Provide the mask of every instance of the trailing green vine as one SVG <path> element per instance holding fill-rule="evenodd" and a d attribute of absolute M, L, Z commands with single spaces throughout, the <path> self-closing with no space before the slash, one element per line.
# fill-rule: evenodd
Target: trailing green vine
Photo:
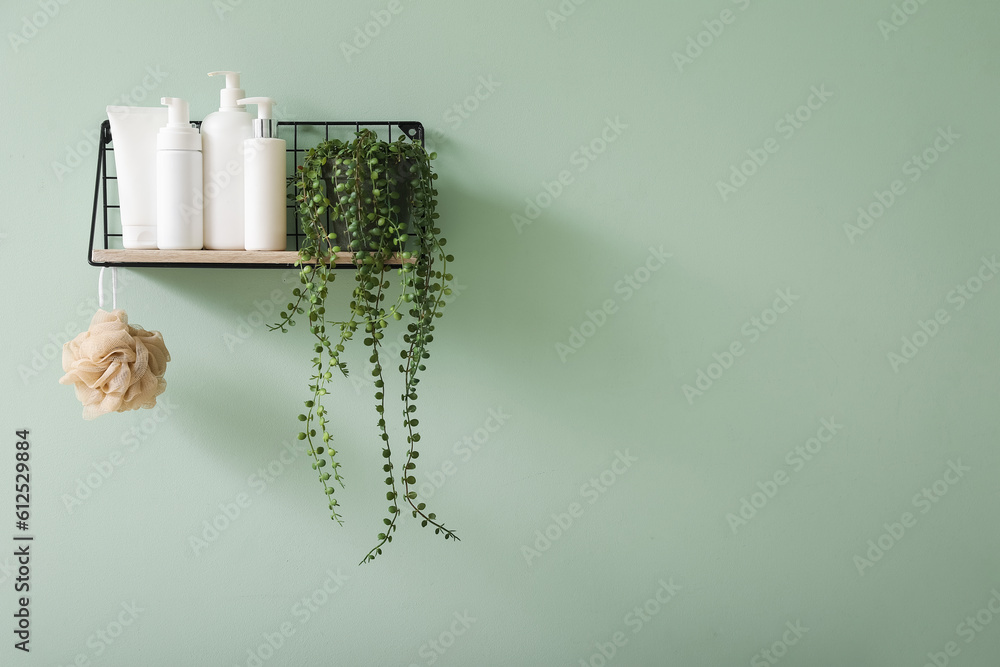
<path fill-rule="evenodd" d="M 389 504 L 383 530 L 361 563 L 375 559 L 392 540 L 404 502 L 414 518 L 448 539 L 459 539 L 417 496 L 414 473 L 419 452 L 418 386 L 433 337 L 434 321 L 441 316 L 453 277 L 447 270 L 454 257 L 445 252 L 446 241 L 437 225 L 437 193 L 431 159 L 421 144 L 402 136 L 392 142 L 380 141 L 374 132 L 362 128 L 351 141 L 329 140 L 308 151 L 292 182 L 304 238 L 296 263 L 301 284 L 292 291 L 294 300 L 271 329 L 286 332 L 302 314 L 308 318 L 314 353 L 306 410 L 297 417 L 304 423 L 298 439 L 306 440 L 334 521 L 343 524 L 335 489 L 344 484 L 334 443 L 336 438 L 323 400 L 335 370 L 347 377 L 348 369 L 341 356 L 359 328 L 363 333 L 375 389 L 374 396 Z M 391 320 L 405 320 L 406 327 L 398 370 L 403 377 L 402 422 L 406 437 L 405 463 L 400 472 L 396 470 L 386 417 L 384 336 Z M 334 266 L 339 252 L 352 252 L 355 284 L 345 320 L 329 320 L 325 301 L 336 275 Z M 394 273 L 401 289 L 397 298 L 386 304 Z M 337 228 L 348 246 L 339 245 Z"/>

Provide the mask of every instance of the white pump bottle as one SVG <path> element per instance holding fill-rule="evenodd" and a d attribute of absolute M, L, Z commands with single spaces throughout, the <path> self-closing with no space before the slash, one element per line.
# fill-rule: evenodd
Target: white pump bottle
<path fill-rule="evenodd" d="M 273 100 L 265 97 L 239 99 L 238 104 L 258 105 L 258 119 L 253 121 L 254 138 L 244 141 L 245 175 L 245 246 L 246 250 L 286 250 L 286 141 L 273 137 L 274 129 L 272 114 Z"/>
<path fill-rule="evenodd" d="M 252 136 L 252 117 L 238 101 L 245 96 L 245 91 L 240 88 L 240 73 L 231 71 L 209 72 L 209 76 L 224 75 L 226 79 L 226 87 L 221 90 L 220 111 L 209 114 L 201 125 L 204 161 L 204 247 L 208 249 L 227 250 L 244 250 L 244 175 L 243 142 Z"/>
<path fill-rule="evenodd" d="M 199 249 L 203 248 L 202 168 L 201 137 L 196 129 L 190 125 L 188 102 L 178 98 L 161 98 L 161 103 L 168 106 L 168 123 L 159 132 L 157 139 L 157 217 L 156 236 L 158 249 Z"/>

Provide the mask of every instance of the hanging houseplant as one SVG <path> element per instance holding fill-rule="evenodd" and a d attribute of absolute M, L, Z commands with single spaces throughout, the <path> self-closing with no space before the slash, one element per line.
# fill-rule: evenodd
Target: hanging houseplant
<path fill-rule="evenodd" d="M 459 539 L 417 497 L 414 474 L 420 438 L 417 415 L 418 386 L 437 318 L 441 317 L 452 276 L 446 271 L 454 258 L 443 251 L 446 241 L 440 234 L 432 159 L 420 143 L 402 136 L 391 142 L 380 141 L 373 131 L 362 128 L 351 141 L 329 140 L 308 151 L 292 182 L 304 239 L 296 262 L 301 285 L 293 290 L 293 301 L 273 328 L 284 332 L 301 316 L 306 316 L 314 339 L 311 377 L 299 439 L 306 440 L 335 522 L 343 523 L 334 489 L 343 484 L 334 431 L 323 399 L 334 372 L 349 373 L 340 356 L 359 330 L 368 352 L 382 452 L 389 505 L 383 531 L 361 563 L 372 561 L 393 538 L 404 503 L 408 512 L 446 538 Z M 404 384 L 400 405 L 407 446 L 404 454 L 393 453 L 387 426 L 384 372 L 394 364 L 383 348 L 384 334 L 391 320 L 405 320 L 406 331 L 398 369 Z M 332 263 L 340 250 L 353 252 L 355 286 L 349 306 L 339 320 L 327 308 L 329 287 L 337 275 Z M 394 300 L 387 296 L 394 275 L 401 291 Z"/>

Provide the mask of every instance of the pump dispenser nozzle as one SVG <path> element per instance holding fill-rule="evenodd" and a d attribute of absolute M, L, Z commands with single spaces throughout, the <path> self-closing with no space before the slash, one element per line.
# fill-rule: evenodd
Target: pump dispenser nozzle
<path fill-rule="evenodd" d="M 157 146 L 159 150 L 189 150 L 200 151 L 202 147 L 201 136 L 196 128 L 191 126 L 189 118 L 189 103 L 181 98 L 175 98 L 163 97 L 160 103 L 168 107 L 168 120 L 167 125 L 160 129 L 157 140 Z"/>
<path fill-rule="evenodd" d="M 272 98 L 264 97 L 251 97 L 238 100 L 237 103 L 241 105 L 256 105 L 258 108 L 258 118 L 253 121 L 255 138 L 272 138 L 274 132 L 272 114 L 272 108 L 277 105 Z"/>
<path fill-rule="evenodd" d="M 243 110 L 243 107 L 237 101 L 245 96 L 245 92 L 240 86 L 240 72 L 230 71 L 216 71 L 208 74 L 210 76 L 224 75 L 226 78 L 226 87 L 221 90 L 220 106 L 220 110 Z"/>
<path fill-rule="evenodd" d="M 173 98 L 165 97 L 161 99 L 161 104 L 168 106 L 168 120 L 167 127 L 175 129 L 178 128 L 190 128 L 190 121 L 189 106 L 188 102 L 180 98 Z"/>

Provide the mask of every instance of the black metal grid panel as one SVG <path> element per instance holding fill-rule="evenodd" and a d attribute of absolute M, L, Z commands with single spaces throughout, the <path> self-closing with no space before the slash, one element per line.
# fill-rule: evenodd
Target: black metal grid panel
<path fill-rule="evenodd" d="M 279 121 L 277 125 L 277 137 L 286 140 L 290 175 L 301 165 L 304 153 L 319 142 L 321 135 L 323 140 L 330 140 L 332 131 L 339 132 L 345 140 L 363 128 L 372 129 L 380 134 L 385 133 L 385 140 L 390 141 L 402 134 L 425 145 L 425 134 L 423 125 L 416 121 Z M 101 125 L 95 191 L 87 259 L 88 263 L 94 266 L 149 267 L 233 268 L 290 268 L 292 263 L 204 264 L 190 263 L 106 262 L 93 262 L 93 250 L 98 233 L 97 224 L 99 211 L 102 219 L 103 249 L 111 249 L 111 238 L 120 238 L 123 234 L 109 231 L 109 210 L 119 209 L 118 203 L 113 196 L 109 199 L 109 181 L 117 181 L 117 176 L 108 176 L 108 153 L 114 153 L 109 120 L 105 120 Z M 299 225 L 297 207 L 290 203 L 288 207 L 288 220 L 290 229 L 287 233 L 289 249 L 298 250 L 304 237 Z M 349 265 L 337 265 L 337 268 L 354 268 Z M 200 127 L 201 123 L 195 120 L 194 125 Z"/>

